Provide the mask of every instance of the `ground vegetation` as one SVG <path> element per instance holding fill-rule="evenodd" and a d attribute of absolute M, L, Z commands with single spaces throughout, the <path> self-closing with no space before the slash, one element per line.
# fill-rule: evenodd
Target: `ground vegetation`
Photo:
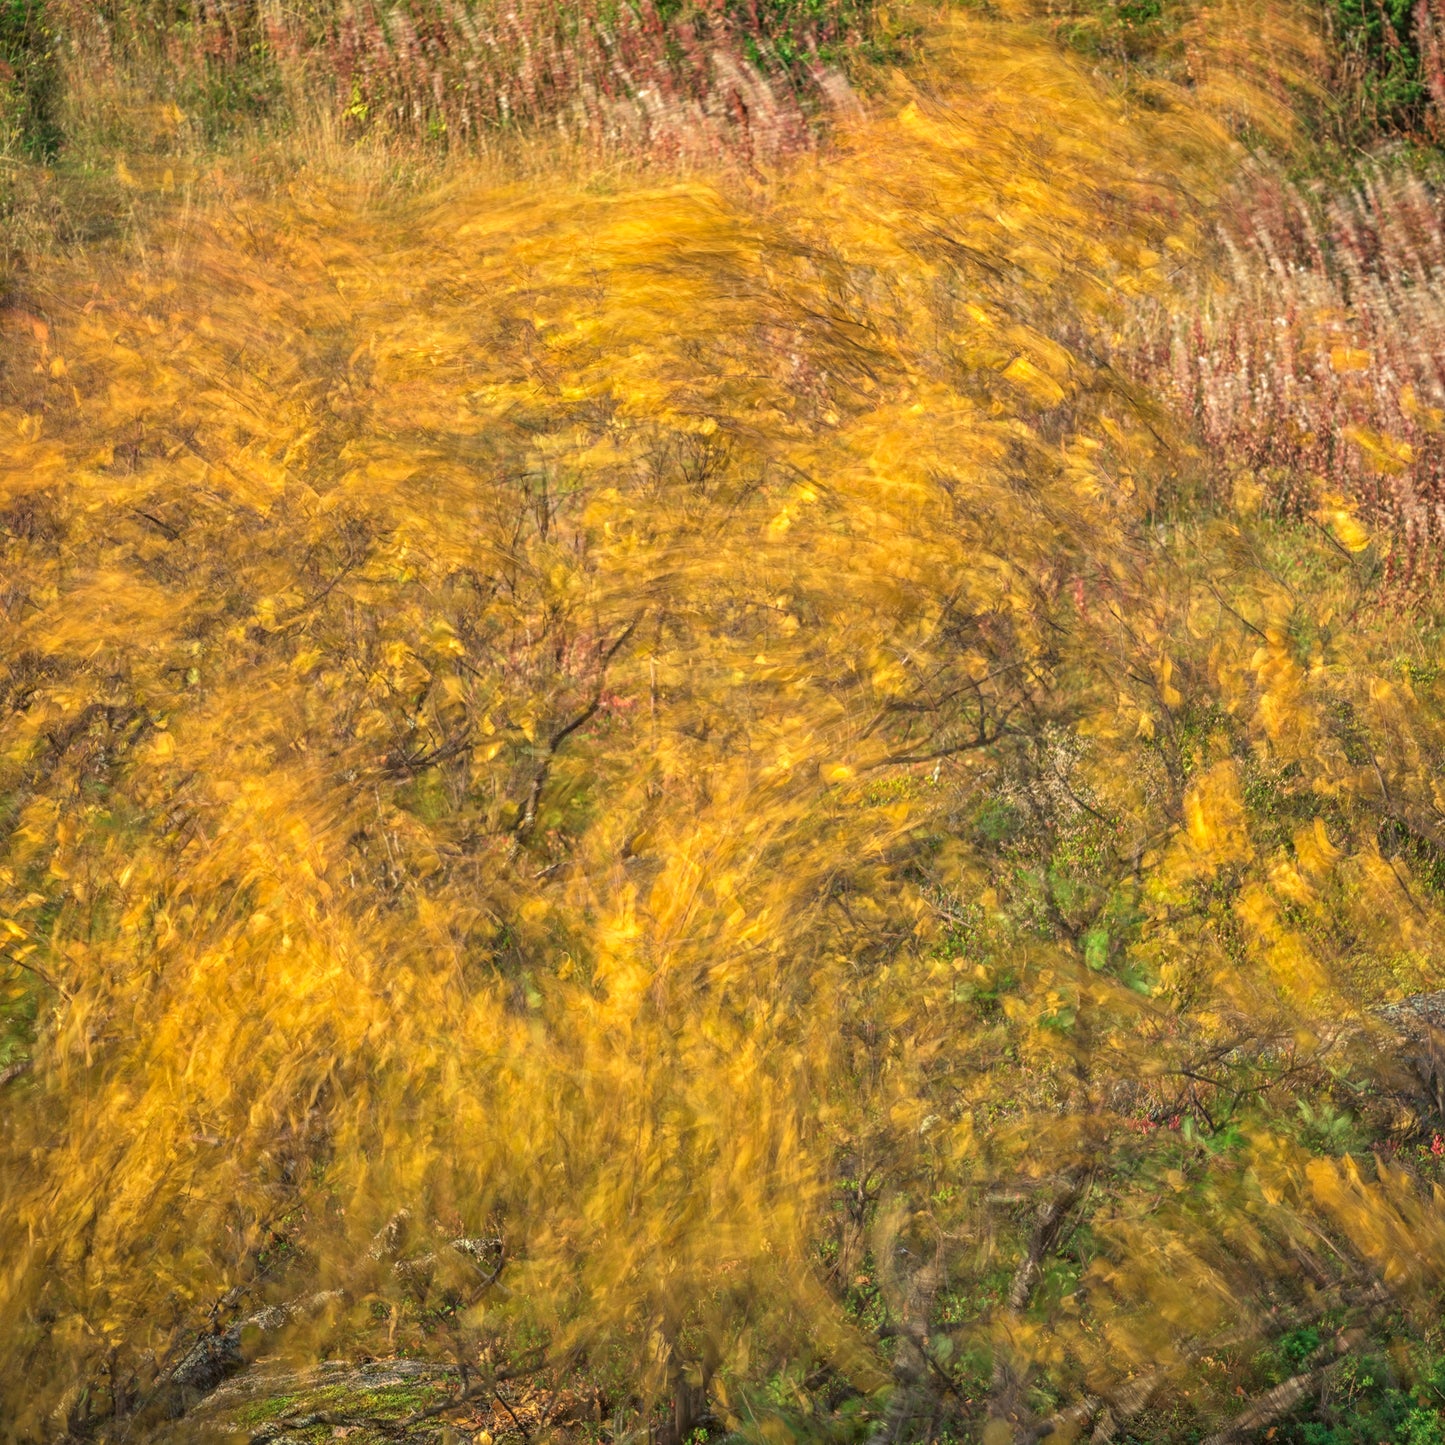
<path fill-rule="evenodd" d="M 1427 141 L 1336 165 L 1317 80 L 1340 46 L 1317 14 L 1259 2 L 1147 15 L 948 6 L 883 11 L 797 2 L 770 6 L 94 9 L 10 10 L 13 253 L 0 353 L 0 1426 L 17 1441 L 416 1439 L 834 1441 L 1436 1442 L 1445 1437 L 1445 1062 L 1445 678 L 1440 674 L 1438 214 Z M 308 55 L 353 45 L 339 90 L 307 83 Z"/>

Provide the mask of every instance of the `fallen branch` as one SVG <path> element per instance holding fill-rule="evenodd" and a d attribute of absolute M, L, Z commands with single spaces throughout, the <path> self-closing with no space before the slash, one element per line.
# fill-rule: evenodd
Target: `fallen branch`
<path fill-rule="evenodd" d="M 1330 1372 L 1340 1367 L 1337 1362 L 1291 1378 L 1254 1399 L 1222 1429 L 1207 1437 L 1201 1445 L 1229 1445 L 1269 1425 L 1285 1414 L 1323 1382 Z"/>
<path fill-rule="evenodd" d="M 1065 1175 L 1062 1190 L 1039 1207 L 1027 1248 L 1014 1273 L 1006 1300 L 1006 1317 L 1017 1320 L 1026 1308 L 1041 1276 L 1042 1260 L 1055 1244 L 1067 1215 L 1084 1192 L 1086 1181 L 1093 1177 L 1082 1168 L 1076 1168 Z M 1024 1380 L 1008 1359 L 1005 1351 L 1000 1348 L 995 1357 L 990 1390 L 989 1415 L 991 1419 L 1015 1419 Z"/>
<path fill-rule="evenodd" d="M 177 1418 L 215 1390 L 226 1378 L 248 1365 L 257 1340 L 273 1336 L 298 1319 L 316 1314 L 342 1297 L 341 1291 L 323 1291 L 304 1300 L 266 1308 L 233 1324 L 223 1331 L 202 1335 L 169 1373 L 158 1395 L 163 1414 L 170 1418 Z"/>
<path fill-rule="evenodd" d="M 0 1087 L 4 1087 L 17 1078 L 21 1077 L 32 1069 L 33 1065 L 32 1060 L 26 1059 L 12 1064 L 0 1071 Z"/>
<path fill-rule="evenodd" d="M 535 1374 L 546 1365 L 545 1352 L 537 1352 L 536 1357 L 505 1370 L 490 1373 L 445 1399 L 399 1419 L 389 1419 L 379 1416 L 327 1411 L 302 1412 L 267 1422 L 249 1437 L 247 1445 L 266 1445 L 285 1433 L 315 1425 L 365 1427 L 389 1434 L 396 1434 L 483 1399 L 496 1398 L 509 1412 L 526 1439 L 526 1430 L 496 1388 L 498 1383 Z"/>
<path fill-rule="evenodd" d="M 1027 1251 L 1016 1269 L 1007 1299 L 1009 1313 L 1020 1314 L 1026 1307 L 1039 1280 L 1042 1259 L 1053 1246 L 1065 1218 L 1082 1194 L 1086 1176 L 1081 1169 L 1068 1175 L 1060 1193 L 1040 1207 Z"/>
<path fill-rule="evenodd" d="M 1059 1433 L 1068 1439 L 1090 1423 L 1095 1422 L 1089 1445 L 1109 1445 L 1116 1437 L 1121 1426 L 1141 1412 L 1182 1363 L 1156 1369 L 1127 1381 L 1105 1399 L 1091 1396 L 1034 1424 L 1022 1437 L 1022 1445 L 1033 1445 Z M 1299 1401 L 1307 1390 L 1291 1394 L 1291 1387 L 1302 1381 L 1317 1382 L 1341 1367 L 1351 1348 L 1349 1334 L 1341 1332 L 1320 1346 L 1306 1363 L 1324 1359 L 1333 1354 L 1340 1357 L 1307 1371 L 1258 1398 L 1220 1432 L 1206 1440 L 1202 1445 L 1229 1445 L 1239 1434 L 1268 1424 Z M 1207 1349 L 1216 1350 L 1240 1343 L 1243 1336 L 1233 1334 L 1195 1343 L 1184 1351 L 1184 1361 L 1198 1359 Z M 1377 1282 L 1356 1302 L 1373 1313 L 1392 1298 Z M 1255 1421 L 1256 1410 L 1274 1409 L 1277 1413 Z"/>

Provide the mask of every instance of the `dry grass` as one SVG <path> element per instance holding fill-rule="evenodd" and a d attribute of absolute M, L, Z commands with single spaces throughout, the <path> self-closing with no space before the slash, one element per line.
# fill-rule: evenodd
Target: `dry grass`
<path fill-rule="evenodd" d="M 354 0 L 344 4 L 213 6 L 183 24 L 165 24 L 156 6 L 127 6 L 111 24 L 93 6 L 68 7 L 70 111 L 92 133 L 103 133 L 137 92 L 174 105 L 206 132 L 336 125 L 351 139 L 367 135 L 446 149 L 485 150 L 541 128 L 584 141 L 592 153 L 644 155 L 655 160 L 713 164 L 721 153 L 753 166 L 809 147 L 822 113 L 851 97 L 835 58 L 863 43 L 871 7 L 855 0 L 673 3 L 539 0 L 410 0 L 401 6 Z"/>
<path fill-rule="evenodd" d="M 518 180 L 585 174 L 593 191 L 604 191 L 640 174 L 763 174 L 815 147 L 834 121 L 862 110 L 839 57 L 878 53 L 869 40 L 882 34 L 867 0 L 783 0 L 690 7 L 522 0 L 518 5 L 419 0 L 407 5 L 313 3 L 297 6 L 211 3 L 183 19 L 162 0 L 132 0 L 109 11 L 73 0 L 50 0 L 56 83 L 44 106 L 62 142 L 57 153 L 40 161 L 17 102 L 0 115 L 0 292 L 14 305 L 27 305 L 25 272 L 40 259 L 100 245 L 142 261 L 164 218 L 246 195 L 263 196 L 307 176 L 339 180 L 378 198 L 419 192 L 461 172 Z"/>
<path fill-rule="evenodd" d="M 1219 227 L 1223 275 L 1212 289 L 1170 312 L 1143 308 L 1131 326 L 1126 348 L 1133 373 L 1164 389 L 1217 463 L 1212 469 L 1219 490 L 1244 507 L 1256 504 L 1294 517 L 1330 510 L 1344 497 L 1357 504 L 1383 561 L 1382 581 L 1397 599 L 1419 598 L 1445 570 L 1445 439 L 1445 211 L 1434 183 L 1386 157 L 1363 165 L 1353 186 L 1303 189 L 1270 176 L 1257 176 L 1237 195 Z"/>

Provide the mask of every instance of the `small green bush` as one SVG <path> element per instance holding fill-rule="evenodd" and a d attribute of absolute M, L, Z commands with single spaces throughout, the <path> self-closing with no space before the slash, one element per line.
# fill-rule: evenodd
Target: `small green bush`
<path fill-rule="evenodd" d="M 0 123 L 9 141 L 33 160 L 49 160 L 59 147 L 61 136 L 58 120 L 59 73 L 56 58 L 55 35 L 44 0 L 0 0 Z"/>
<path fill-rule="evenodd" d="M 1413 133 L 1419 130 L 1428 97 L 1423 75 L 1420 51 L 1412 16 L 1413 0 L 1327 0 L 1325 15 L 1343 60 L 1355 73 L 1362 113 L 1378 130 Z"/>

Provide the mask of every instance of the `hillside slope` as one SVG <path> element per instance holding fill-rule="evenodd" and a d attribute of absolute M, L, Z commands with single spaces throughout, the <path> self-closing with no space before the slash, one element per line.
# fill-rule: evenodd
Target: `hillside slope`
<path fill-rule="evenodd" d="M 1384 1425 L 1425 1440 L 1445 1231 L 1425 1024 L 1389 1004 L 1442 988 L 1442 700 L 1432 623 L 1379 608 L 1371 538 L 1347 499 L 1326 490 L 1295 520 L 1207 501 L 1228 458 L 1193 452 L 1160 403 L 1106 362 L 1140 299 L 1181 297 L 1238 154 L 1225 123 L 1289 124 L 1248 63 L 1266 19 L 1237 11 L 1197 28 L 1197 84 L 1139 105 L 1111 95 L 1023 21 L 940 18 L 921 67 L 820 155 L 776 176 L 500 183 L 457 170 L 443 187 L 391 200 L 324 176 L 159 222 L 139 256 L 100 250 L 37 267 L 7 325 L 0 519 L 4 539 L 0 898 L 10 996 L 0 1152 L 0 1398 L 15 1439 L 189 1437 L 187 1410 L 248 1360 L 423 1356 L 452 1366 L 456 1411 L 526 1380 L 595 1435 L 1005 1439 L 1243 1439 L 1345 1382 Z M 365 1424 L 357 1404 L 292 1422 L 299 1439 Z"/>

